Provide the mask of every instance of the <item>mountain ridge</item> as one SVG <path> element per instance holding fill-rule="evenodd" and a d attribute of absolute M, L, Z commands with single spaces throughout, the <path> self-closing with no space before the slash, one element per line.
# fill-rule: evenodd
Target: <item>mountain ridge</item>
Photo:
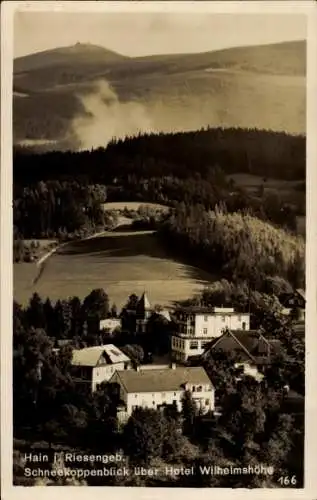
<path fill-rule="evenodd" d="M 94 143 L 105 144 L 109 138 L 136 134 L 140 131 L 176 131 L 197 130 L 203 127 L 224 127 L 253 128 L 288 132 L 292 134 L 306 133 L 306 42 L 294 42 L 241 47 L 197 54 L 150 56 L 131 58 L 86 43 L 47 51 L 15 63 L 13 107 L 14 115 L 14 142 L 46 140 L 57 142 L 74 134 L 78 137 L 79 125 L 82 133 Z"/>
<path fill-rule="evenodd" d="M 110 63 L 121 62 L 142 64 L 143 63 L 162 63 L 175 62 L 177 59 L 181 61 L 196 59 L 196 64 L 207 63 L 206 59 L 210 57 L 212 62 L 221 63 L 217 58 L 224 59 L 224 63 L 232 63 L 231 59 L 235 56 L 240 56 L 246 53 L 248 57 L 257 59 L 259 51 L 263 58 L 265 51 L 270 56 L 277 52 L 281 55 L 280 53 L 283 49 L 287 52 L 298 52 L 295 55 L 298 67 L 297 74 L 306 74 L 306 59 L 305 55 L 306 47 L 306 40 L 300 40 L 298 41 L 288 41 L 270 44 L 250 45 L 198 52 L 190 53 L 182 53 L 160 54 L 131 57 L 98 45 L 87 43 L 77 43 L 73 45 L 54 48 L 19 57 L 14 59 L 14 73 L 18 73 L 22 71 L 31 71 L 40 68 L 67 62 L 66 57 L 71 63 L 71 57 L 76 56 L 78 60 L 72 62 L 87 62 L 94 63 L 98 60 L 84 61 L 93 55 L 97 59 L 100 55 L 100 62 Z M 63 62 L 60 58 L 66 58 Z M 302 64 L 300 68 L 300 61 Z"/>
<path fill-rule="evenodd" d="M 58 47 L 37 52 L 23 56 L 14 59 L 14 73 L 20 73 L 18 72 L 37 70 L 48 66 L 62 64 L 70 61 L 73 56 L 78 58 L 72 63 L 88 62 L 96 62 L 95 60 L 102 62 L 117 62 L 125 59 L 129 59 L 129 57 L 95 44 L 85 43 L 79 43 L 79 42 L 74 45 Z M 94 57 L 95 61 L 86 61 L 84 59 Z"/>

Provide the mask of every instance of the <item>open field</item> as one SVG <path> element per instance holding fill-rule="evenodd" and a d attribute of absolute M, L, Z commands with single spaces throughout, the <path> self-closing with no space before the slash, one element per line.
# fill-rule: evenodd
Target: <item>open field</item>
<path fill-rule="evenodd" d="M 290 191 L 303 183 L 303 181 L 292 181 L 276 179 L 266 178 L 256 175 L 241 173 L 229 175 L 226 177 L 233 180 L 236 185 L 245 188 L 247 191 L 252 192 L 258 189 L 262 184 L 266 191 Z"/>
<path fill-rule="evenodd" d="M 214 279 L 211 275 L 191 266 L 173 260 L 161 246 L 152 231 L 110 233 L 104 236 L 71 243 L 60 249 L 46 261 L 40 278 L 33 284 L 38 271 L 35 264 L 14 264 L 14 298 L 19 302 L 25 304 L 36 290 L 43 298 L 48 296 L 54 301 L 76 295 L 82 299 L 94 288 L 104 288 L 109 295 L 111 302 L 115 302 L 118 307 L 122 307 L 131 293 L 141 294 L 146 290 L 152 304 L 172 305 L 173 301 L 186 299 L 198 292 Z"/>
<path fill-rule="evenodd" d="M 139 210 L 140 207 L 147 207 L 151 209 L 156 210 L 168 211 L 169 207 L 162 205 L 153 203 L 137 202 L 109 202 L 102 205 L 104 210 L 111 210 L 122 211 L 126 209 L 131 210 Z"/>

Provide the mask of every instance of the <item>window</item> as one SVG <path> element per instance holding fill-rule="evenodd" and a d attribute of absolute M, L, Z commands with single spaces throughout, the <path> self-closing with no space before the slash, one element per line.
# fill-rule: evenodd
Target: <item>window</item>
<path fill-rule="evenodd" d="M 174 396 L 176 396 L 176 392 L 174 392 Z"/>
<path fill-rule="evenodd" d="M 207 335 L 208 331 L 208 329 L 206 328 L 203 329 L 203 334 Z"/>
<path fill-rule="evenodd" d="M 196 387 L 194 385 L 192 388 L 192 392 L 195 392 L 196 391 Z"/>
<path fill-rule="evenodd" d="M 162 393 L 162 394 L 163 399 L 166 395 L 166 393 Z"/>
<path fill-rule="evenodd" d="M 137 394 L 135 394 L 135 398 L 137 398 Z"/>
<path fill-rule="evenodd" d="M 197 388 L 197 392 L 201 392 L 202 390 L 202 386 L 198 386 Z"/>
<path fill-rule="evenodd" d="M 201 348 L 204 349 L 208 346 L 209 342 L 202 342 L 201 344 Z"/>
<path fill-rule="evenodd" d="M 207 322 L 208 321 L 208 317 L 206 314 L 204 317 L 204 321 Z"/>
<path fill-rule="evenodd" d="M 226 320 L 226 316 L 222 316 L 222 322 L 225 322 Z"/>
<path fill-rule="evenodd" d="M 197 341 L 194 341 L 190 342 L 190 349 L 195 350 L 193 349 L 198 349 L 198 343 Z"/>
<path fill-rule="evenodd" d="M 188 334 L 192 335 L 193 333 L 193 329 L 194 328 L 190 327 L 188 329 Z"/>
<path fill-rule="evenodd" d="M 243 322 L 242 325 L 242 329 L 245 330 L 246 330 L 246 322 Z"/>
<path fill-rule="evenodd" d="M 238 321 L 241 322 L 241 318 L 242 319 L 240 314 L 238 317 Z"/>
<path fill-rule="evenodd" d="M 210 400 L 208 399 L 205 400 L 205 405 L 209 405 L 210 404 Z"/>

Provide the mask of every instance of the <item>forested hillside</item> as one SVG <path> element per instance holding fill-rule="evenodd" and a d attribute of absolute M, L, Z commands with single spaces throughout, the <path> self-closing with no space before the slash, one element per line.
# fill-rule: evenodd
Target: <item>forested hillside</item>
<path fill-rule="evenodd" d="M 220 166 L 226 174 L 241 172 L 256 174 L 265 177 L 271 176 L 278 179 L 305 180 L 305 136 L 292 136 L 287 134 L 253 129 L 235 129 L 209 128 L 196 131 L 165 134 L 144 134 L 122 140 L 113 140 L 107 148 L 78 152 L 52 152 L 42 155 L 36 153 L 35 149 L 19 147 L 15 148 L 14 165 L 15 182 L 23 179 L 27 170 L 27 175 L 30 180 L 54 179 L 69 175 L 76 176 L 83 175 L 90 180 L 109 182 L 114 179 L 131 175 L 138 177 L 174 176 L 182 178 L 205 176 L 210 167 Z"/>
<path fill-rule="evenodd" d="M 305 138 L 289 136 L 285 134 L 253 130 L 229 129 L 208 129 L 189 133 L 145 135 L 112 142 L 107 148 L 80 152 L 52 152 L 38 155 L 28 148 L 16 148 L 14 155 L 14 222 L 17 233 L 26 237 L 53 237 L 61 230 L 69 233 L 79 229 L 89 221 L 94 224 L 104 221 L 97 204 L 107 201 L 132 201 L 155 202 L 171 206 L 183 201 L 188 205 L 202 204 L 208 211 L 221 202 L 229 213 L 244 210 L 264 220 L 296 230 L 296 215 L 305 215 Z M 252 174 L 260 179 L 256 192 L 250 192 L 241 185 L 236 184 L 229 176 L 236 173 Z M 285 189 L 265 189 L 267 176 L 284 181 Z M 104 186 L 99 191 L 94 189 L 96 185 Z M 102 198 L 96 195 L 102 191 Z"/>
<path fill-rule="evenodd" d="M 175 253 L 184 256 L 209 271 L 214 272 L 221 270 L 221 276 L 235 283 L 245 281 L 256 290 L 264 290 L 268 277 L 273 278 L 279 276 L 290 282 L 294 288 L 299 287 L 304 287 L 305 277 L 305 246 L 302 238 L 293 236 L 280 229 L 275 228 L 270 224 L 260 220 L 247 214 L 237 213 L 228 214 L 225 210 L 216 207 L 214 212 L 206 212 L 202 206 L 191 206 L 187 207 L 183 202 L 162 226 L 160 232 L 161 236 L 169 247 L 173 248 Z"/>

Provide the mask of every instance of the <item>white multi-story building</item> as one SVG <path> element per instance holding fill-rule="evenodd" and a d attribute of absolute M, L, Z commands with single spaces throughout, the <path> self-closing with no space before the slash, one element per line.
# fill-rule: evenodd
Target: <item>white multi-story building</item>
<path fill-rule="evenodd" d="M 73 350 L 72 363 L 72 370 L 74 378 L 77 382 L 86 385 L 92 392 L 96 390 L 98 385 L 109 380 L 116 370 L 126 370 L 131 368 L 131 361 L 129 357 L 125 355 L 122 351 L 112 344 L 95 346 L 77 350 Z"/>
<path fill-rule="evenodd" d="M 215 389 L 206 372 L 203 367 L 181 367 L 174 364 L 170 367 L 148 368 L 139 367 L 137 370 L 116 371 L 109 382 L 118 384 L 120 392 L 120 398 L 124 406 L 117 418 L 124 422 L 132 413 L 135 408 L 139 407 L 153 409 L 157 409 L 169 405 L 175 405 L 179 412 L 182 408 L 182 401 L 185 391 L 189 391 L 198 409 L 204 413 L 214 410 L 214 399 Z"/>
<path fill-rule="evenodd" d="M 250 313 L 241 313 L 235 312 L 233 308 L 216 307 L 212 308 L 200 307 L 184 307 L 176 310 L 175 315 L 176 322 L 178 326 L 178 331 L 171 337 L 171 348 L 173 359 L 181 361 L 186 361 L 189 357 L 194 356 L 201 355 L 211 340 L 221 336 L 226 329 L 233 330 L 244 330 L 248 331 L 250 328 Z"/>

